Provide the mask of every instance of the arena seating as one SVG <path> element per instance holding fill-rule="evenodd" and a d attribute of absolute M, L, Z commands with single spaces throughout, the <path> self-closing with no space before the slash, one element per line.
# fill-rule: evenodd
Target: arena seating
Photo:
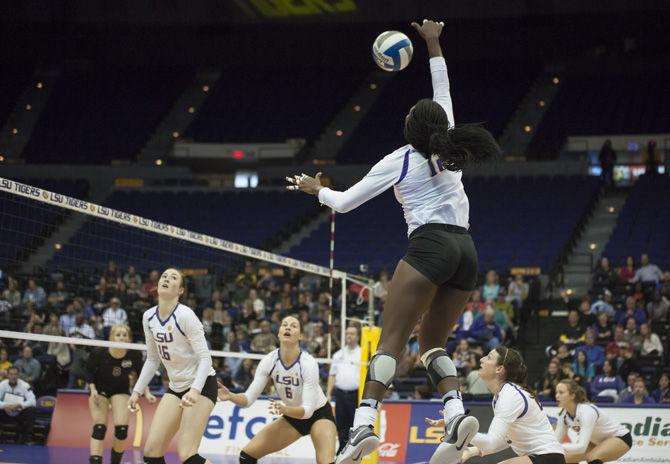
<path fill-rule="evenodd" d="M 535 136 L 528 148 L 527 154 L 534 158 L 553 158 L 557 156 L 566 136 L 571 135 L 615 134 L 646 134 L 667 132 L 670 122 L 666 109 L 670 103 L 670 97 L 667 91 L 667 80 L 663 73 L 650 72 L 643 75 L 624 75 L 589 77 L 566 77 L 564 82 L 537 129 Z"/>
<path fill-rule="evenodd" d="M 534 64 L 505 63 L 449 62 L 448 67 L 456 123 L 484 122 L 484 126 L 496 136 L 500 135 L 511 115 L 528 89 L 538 70 Z M 406 143 L 403 137 L 403 124 L 405 116 L 416 101 L 422 98 L 432 98 L 432 86 L 427 62 L 420 62 L 421 58 L 415 58 L 416 62 L 398 74 L 388 83 L 375 103 L 341 151 L 337 161 L 341 163 L 368 163 L 376 161 Z"/>
<path fill-rule="evenodd" d="M 225 72 L 211 91 L 209 96 L 185 134 L 199 142 L 282 142 L 290 138 L 314 139 L 347 101 L 365 76 L 360 71 L 344 68 L 331 69 L 311 68 L 298 70 L 291 69 L 274 69 L 252 74 L 237 71 Z M 328 76 L 327 80 L 323 78 L 325 72 Z"/>
<path fill-rule="evenodd" d="M 495 269 L 501 271 L 513 266 L 538 266 L 547 272 L 567 244 L 573 231 L 591 204 L 600 184 L 594 177 L 575 176 L 571 177 L 474 178 L 464 180 L 471 206 L 470 230 L 477 246 L 481 270 Z M 391 271 L 406 249 L 406 226 L 401 209 L 391 192 L 387 192 L 351 212 L 338 215 L 336 221 L 336 243 L 335 264 L 337 268 L 356 271 L 359 264 L 368 264 L 371 271 L 387 270 Z M 328 261 L 329 224 L 325 223 L 290 252 L 291 256 L 326 265 Z"/>
<path fill-rule="evenodd" d="M 56 82 L 48 103 L 24 151 L 25 159 L 31 163 L 65 163 L 105 164 L 114 159 L 133 160 L 188 82 L 192 71 L 173 67 L 168 69 L 148 69 L 116 68 L 81 71 L 65 70 Z"/>
<path fill-rule="evenodd" d="M 667 239 L 667 232 L 670 226 L 670 203 L 664 201 L 670 191 L 670 178 L 663 176 L 655 176 L 645 175 L 638 180 L 628 198 L 618 218 L 617 224 L 604 253 L 615 266 L 623 265 L 627 255 L 633 255 L 637 261 L 640 254 L 645 252 L 649 254 L 652 262 L 663 269 L 670 269 L 670 245 Z"/>
<path fill-rule="evenodd" d="M 0 74 L 0 128 L 4 125 L 25 88 L 29 83 L 32 72 L 32 68 L 28 67 L 23 68 L 20 66 L 12 67 L 12 72 L 5 72 Z"/>

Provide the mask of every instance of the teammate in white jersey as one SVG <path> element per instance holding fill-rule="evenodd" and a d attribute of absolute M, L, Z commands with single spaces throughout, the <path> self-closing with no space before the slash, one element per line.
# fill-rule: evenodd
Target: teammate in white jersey
<path fill-rule="evenodd" d="M 217 399 L 217 384 L 211 358 L 205 338 L 202 323 L 191 309 L 178 301 L 185 289 L 184 277 L 177 269 L 167 268 L 158 281 L 158 305 L 147 310 L 142 317 L 147 349 L 147 358 L 128 402 L 131 411 L 135 411 L 138 399 L 155 374 L 161 363 L 165 366 L 169 380 L 169 388 L 156 409 L 144 450 L 144 464 L 165 464 L 164 456 L 168 446 L 177 431 L 181 432 L 176 443 L 180 459 L 185 464 L 211 463 L 197 453 L 210 414 Z"/>
<path fill-rule="evenodd" d="M 526 367 L 519 353 L 515 350 L 504 346 L 500 346 L 481 359 L 479 374 L 489 390 L 494 395 L 493 406 L 494 417 L 486 434 L 478 433 L 472 440 L 472 444 L 463 455 L 462 463 L 473 457 L 495 453 L 510 447 L 519 456 L 503 461 L 504 464 L 566 464 L 563 448 L 555 436 L 546 414 L 539 402 L 524 387 L 526 380 Z M 433 457 L 437 463 L 457 464 L 442 457 L 441 453 L 446 444 L 442 443 Z"/>
<path fill-rule="evenodd" d="M 575 380 L 563 380 L 556 386 L 556 399 L 561 409 L 555 431 L 557 439 L 561 442 L 569 429 L 573 430 L 579 435 L 575 443 L 562 443 L 567 463 L 578 463 L 585 460 L 590 464 L 599 464 L 610 461 L 616 461 L 628 452 L 632 446 L 632 436 L 627 428 L 609 417 L 598 407 L 588 402 L 585 390 Z"/>
<path fill-rule="evenodd" d="M 253 381 L 245 393 L 232 394 L 224 385 L 219 385 L 219 400 L 232 402 L 241 407 L 247 407 L 253 404 L 266 387 L 268 380 L 272 379 L 281 401 L 272 401 L 270 408 L 270 413 L 282 416 L 265 426 L 241 451 L 239 459 L 240 464 L 253 464 L 266 455 L 282 450 L 303 436 L 311 435 L 316 453 L 316 462 L 320 464 L 330 464 L 334 462 L 337 432 L 332 408 L 319 384 L 319 368 L 315 359 L 308 353 L 301 351 L 302 328 L 299 320 L 291 315 L 282 320 L 278 335 L 280 347 L 265 356 L 258 365 Z"/>
<path fill-rule="evenodd" d="M 450 444 L 454 462 L 459 460 L 464 445 L 457 437 L 473 436 L 478 429 L 478 420 L 465 414 L 461 399 L 456 368 L 444 349 L 449 333 L 457 321 L 476 285 L 477 275 L 477 253 L 469 232 L 469 204 L 461 179 L 461 170 L 466 166 L 498 156 L 501 151 L 491 134 L 478 125 L 455 126 L 448 75 L 439 40 L 444 23 L 426 20 L 421 24 L 411 23 L 428 45 L 434 99 L 421 99 L 411 108 L 405 119 L 404 135 L 408 143 L 379 161 L 363 179 L 343 193 L 320 186 L 320 173 L 314 178 L 304 175 L 288 178 L 290 188 L 318 196 L 319 201 L 339 212 L 350 211 L 392 187 L 403 208 L 408 228 L 409 244 L 407 252 L 395 270 L 384 309 L 383 327 L 378 350 L 371 360 L 361 402 L 356 412 L 348 443 L 337 456 L 337 463 L 355 463 L 379 447 L 379 439 L 374 432 L 373 425 L 385 394 L 396 373 L 397 358 L 403 350 L 417 320 L 423 318 L 419 338 L 422 361 L 444 401 L 444 418 L 450 433 L 445 433 L 445 441 Z"/>

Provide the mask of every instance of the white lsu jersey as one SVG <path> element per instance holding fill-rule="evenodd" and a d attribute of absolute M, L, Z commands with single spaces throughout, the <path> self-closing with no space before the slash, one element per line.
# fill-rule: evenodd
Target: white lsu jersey
<path fill-rule="evenodd" d="M 429 223 L 438 223 L 469 227 L 469 201 L 462 183 L 462 173 L 447 170 L 435 155 L 427 159 L 410 145 L 406 145 L 389 154 L 376 164 L 362 180 L 344 192 L 340 192 L 325 188 L 321 189 L 318 195 L 319 201 L 341 213 L 348 212 L 393 186 L 396 198 L 402 206 L 408 227 L 408 235 L 419 226 Z M 450 126 L 454 126 L 453 108 L 446 63 L 443 57 L 435 57 L 430 59 L 431 76 L 433 88 L 433 100 L 441 105 L 447 114 Z"/>
<path fill-rule="evenodd" d="M 305 412 L 303 419 L 307 419 L 311 417 L 314 411 L 325 405 L 327 400 L 319 384 L 319 369 L 316 360 L 308 353 L 301 351 L 296 361 L 287 367 L 280 358 L 280 349 L 276 349 L 268 354 L 262 359 L 257 367 L 254 379 L 244 394 L 248 401 L 247 406 L 251 405 L 262 393 L 269 379 L 271 378 L 282 402 L 288 406 L 304 408 Z"/>
<path fill-rule="evenodd" d="M 516 384 L 508 382 L 504 384 L 493 402 L 494 417 L 486 434 L 478 433 L 472 441 L 472 444 L 478 447 L 484 455 L 500 451 L 510 446 L 515 453 L 520 456 L 551 454 L 555 453 L 564 454 L 563 448 L 556 437 L 545 412 L 539 402 L 526 391 Z"/>
<path fill-rule="evenodd" d="M 147 347 L 147 358 L 134 390 L 142 393 L 155 373 L 161 362 L 165 366 L 168 376 L 170 389 L 176 392 L 181 392 L 191 388 L 201 391 L 208 376 L 215 375 L 209 350 L 206 341 L 202 324 L 190 307 L 178 303 L 169 316 L 164 321 L 160 317 L 157 306 L 148 309 L 143 315 L 143 325 Z"/>
<path fill-rule="evenodd" d="M 626 427 L 612 419 L 596 406 L 590 403 L 578 403 L 574 418 L 564 409 L 560 411 L 555 432 L 557 439 L 562 440 L 568 430 L 571 429 L 578 434 L 578 438 L 576 442 L 572 443 L 563 443 L 562 445 L 566 453 L 577 454 L 585 453 L 590 443 L 598 444 L 611 437 L 621 437 L 625 435 L 629 432 Z"/>

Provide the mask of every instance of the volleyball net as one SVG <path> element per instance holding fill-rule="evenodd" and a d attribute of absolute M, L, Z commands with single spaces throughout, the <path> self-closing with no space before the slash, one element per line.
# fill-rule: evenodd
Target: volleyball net
<path fill-rule="evenodd" d="M 236 218 L 219 216 L 197 195 L 190 193 L 190 209 L 175 201 L 175 192 L 132 192 L 114 196 L 114 208 L 0 177 L 0 265 L 2 288 L 0 299 L 0 338 L 16 340 L 12 344 L 99 346 L 143 349 L 142 313 L 156 303 L 156 284 L 159 274 L 168 267 L 180 268 L 186 277 L 188 288 L 180 301 L 194 309 L 202 320 L 214 357 L 259 359 L 264 355 L 255 348 L 272 346 L 273 338 L 267 334 L 269 324 L 272 334 L 282 315 L 300 313 L 306 322 L 305 347 L 321 362 L 328 362 L 334 351 L 344 344 L 345 329 L 352 319 L 364 323 L 367 303 L 356 297 L 347 298 L 350 284 L 356 283 L 359 293 L 374 283 L 370 280 L 341 271 L 269 252 L 202 232 L 215 229 L 225 236 L 227 228 Z M 118 308 L 123 309 L 136 343 L 121 346 L 107 340 L 110 324 L 118 318 Z M 128 210 L 135 211 L 153 208 L 164 216 L 172 201 L 175 205 L 170 217 L 183 224 L 192 218 L 199 228 L 193 230 L 122 210 L 118 205 L 126 205 Z M 254 338 L 263 340 L 256 346 Z"/>

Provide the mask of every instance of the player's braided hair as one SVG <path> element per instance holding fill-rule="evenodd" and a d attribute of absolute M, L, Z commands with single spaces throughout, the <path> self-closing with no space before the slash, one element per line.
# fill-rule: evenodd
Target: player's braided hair
<path fill-rule="evenodd" d="M 491 133 L 478 124 L 464 124 L 451 127 L 446 113 L 441 105 L 430 99 L 422 99 L 417 102 L 406 121 L 404 131 L 406 141 L 427 158 L 434 154 L 438 156 L 447 170 L 458 171 L 469 165 L 476 164 L 500 157 L 501 150 Z"/>

